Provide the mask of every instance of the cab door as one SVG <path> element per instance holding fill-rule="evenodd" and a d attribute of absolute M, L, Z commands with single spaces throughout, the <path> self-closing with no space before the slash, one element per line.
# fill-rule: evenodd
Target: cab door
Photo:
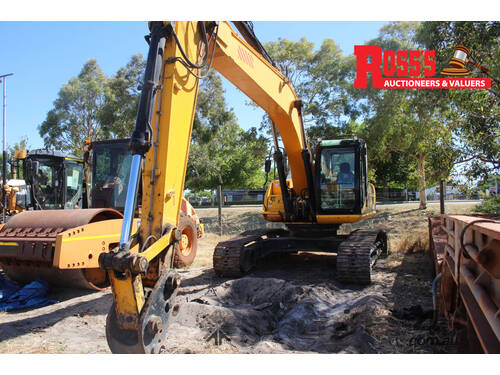
<path fill-rule="evenodd" d="M 346 214 L 360 214 L 366 197 L 367 186 L 365 185 L 366 167 L 362 153 L 362 148 L 359 140 L 341 140 L 339 141 L 323 141 L 318 147 L 316 155 L 315 181 L 316 191 L 316 210 L 319 215 Z"/>

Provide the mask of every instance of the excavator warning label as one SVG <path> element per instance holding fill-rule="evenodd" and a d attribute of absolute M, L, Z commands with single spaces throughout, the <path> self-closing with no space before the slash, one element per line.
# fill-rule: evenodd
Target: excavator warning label
<path fill-rule="evenodd" d="M 253 56 L 239 45 L 238 46 L 238 57 L 245 63 L 251 67 L 254 68 Z"/>

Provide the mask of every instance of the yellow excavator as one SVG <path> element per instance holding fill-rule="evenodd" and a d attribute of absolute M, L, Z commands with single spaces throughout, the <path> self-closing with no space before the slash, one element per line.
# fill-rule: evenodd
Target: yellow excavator
<path fill-rule="evenodd" d="M 312 156 L 302 120 L 302 103 L 297 97 L 288 78 L 279 71 L 254 34 L 251 22 L 233 22 L 240 35 L 226 22 L 149 22 L 149 49 L 136 123 L 130 142 L 132 162 L 119 245 L 99 257 L 99 265 L 107 271 L 111 282 L 114 302 L 107 317 L 106 336 L 111 351 L 117 353 L 160 353 L 168 336 L 167 331 L 170 315 L 178 309 L 175 298 L 180 281 L 179 275 L 171 268 L 174 248 L 181 239 L 178 229 L 180 208 L 199 82 L 205 69 L 214 68 L 268 113 L 271 120 L 274 142 L 274 157 L 279 177 L 267 190 L 262 215 L 264 219 L 285 224 L 288 230 L 266 230 L 242 234 L 238 238 L 218 244 L 213 254 L 214 270 L 222 276 L 239 276 L 250 270 L 259 259 L 273 252 L 302 250 L 331 251 L 337 253 L 337 276 L 343 282 L 366 284 L 370 282 L 371 267 L 380 254 L 387 251 L 387 236 L 382 230 L 357 230 L 348 235 L 337 235 L 340 224 L 360 221 L 375 214 L 375 189 L 367 180 L 367 146 L 362 139 L 321 140 Z M 133 220 L 141 178 L 143 185 L 140 223 L 137 233 L 133 235 Z M 284 158 L 279 146 L 279 136 L 286 152 L 291 174 L 287 179 Z"/>

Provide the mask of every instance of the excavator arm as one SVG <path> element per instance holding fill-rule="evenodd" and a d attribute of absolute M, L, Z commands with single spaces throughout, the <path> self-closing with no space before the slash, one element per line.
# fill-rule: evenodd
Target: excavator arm
<path fill-rule="evenodd" d="M 211 65 L 266 111 L 280 133 L 289 158 L 294 189 L 300 193 L 308 187 L 306 164 L 311 165 L 311 158 L 306 146 L 300 111 L 300 104 L 290 83 L 266 58 L 247 43 L 225 22 L 151 22 L 148 40 L 150 46 L 136 123 L 130 145 L 133 156 L 119 247 L 100 255 L 99 265 L 108 272 L 112 287 L 114 303 L 109 313 L 106 328 L 108 342 L 113 352 L 132 353 L 158 353 L 165 341 L 169 317 L 174 307 L 173 301 L 180 278 L 171 268 L 173 247 L 180 239 L 178 223 L 200 76 L 204 66 Z M 141 176 L 143 182 L 142 211 L 138 233 L 131 237 L 133 219 Z"/>

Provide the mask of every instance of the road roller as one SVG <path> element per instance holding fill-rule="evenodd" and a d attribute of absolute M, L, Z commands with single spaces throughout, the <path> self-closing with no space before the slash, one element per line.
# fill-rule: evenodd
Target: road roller
<path fill-rule="evenodd" d="M 7 204 L 6 209 L 7 219 L 25 210 L 41 210 L 82 208 L 84 160 L 75 156 L 56 151 L 45 149 L 38 149 L 34 150 L 16 150 L 13 159 L 10 161 L 13 179 L 8 181 L 3 190 L 7 197 Z M 24 180 L 16 178 L 20 175 L 21 167 Z"/>
<path fill-rule="evenodd" d="M 83 157 L 87 176 L 83 189 L 82 202 L 83 209 L 60 209 L 28 210 L 15 215 L 4 225 L 0 225 L 0 266 L 9 278 L 20 283 L 26 283 L 41 277 L 53 285 L 99 290 L 109 287 L 107 273 L 99 268 L 98 259 L 101 252 L 107 252 L 118 245 L 119 241 L 129 176 L 131 159 L 128 153 L 128 139 L 89 142 Z M 181 230 L 183 238 L 176 250 L 176 261 L 178 266 L 189 265 L 195 259 L 197 240 L 203 234 L 203 227 L 190 203 L 183 199 L 183 216 L 185 216 L 185 227 Z M 138 229 L 139 219 L 134 219 L 132 226 L 133 233 Z M 141 212 L 139 206 L 135 216 Z"/>

